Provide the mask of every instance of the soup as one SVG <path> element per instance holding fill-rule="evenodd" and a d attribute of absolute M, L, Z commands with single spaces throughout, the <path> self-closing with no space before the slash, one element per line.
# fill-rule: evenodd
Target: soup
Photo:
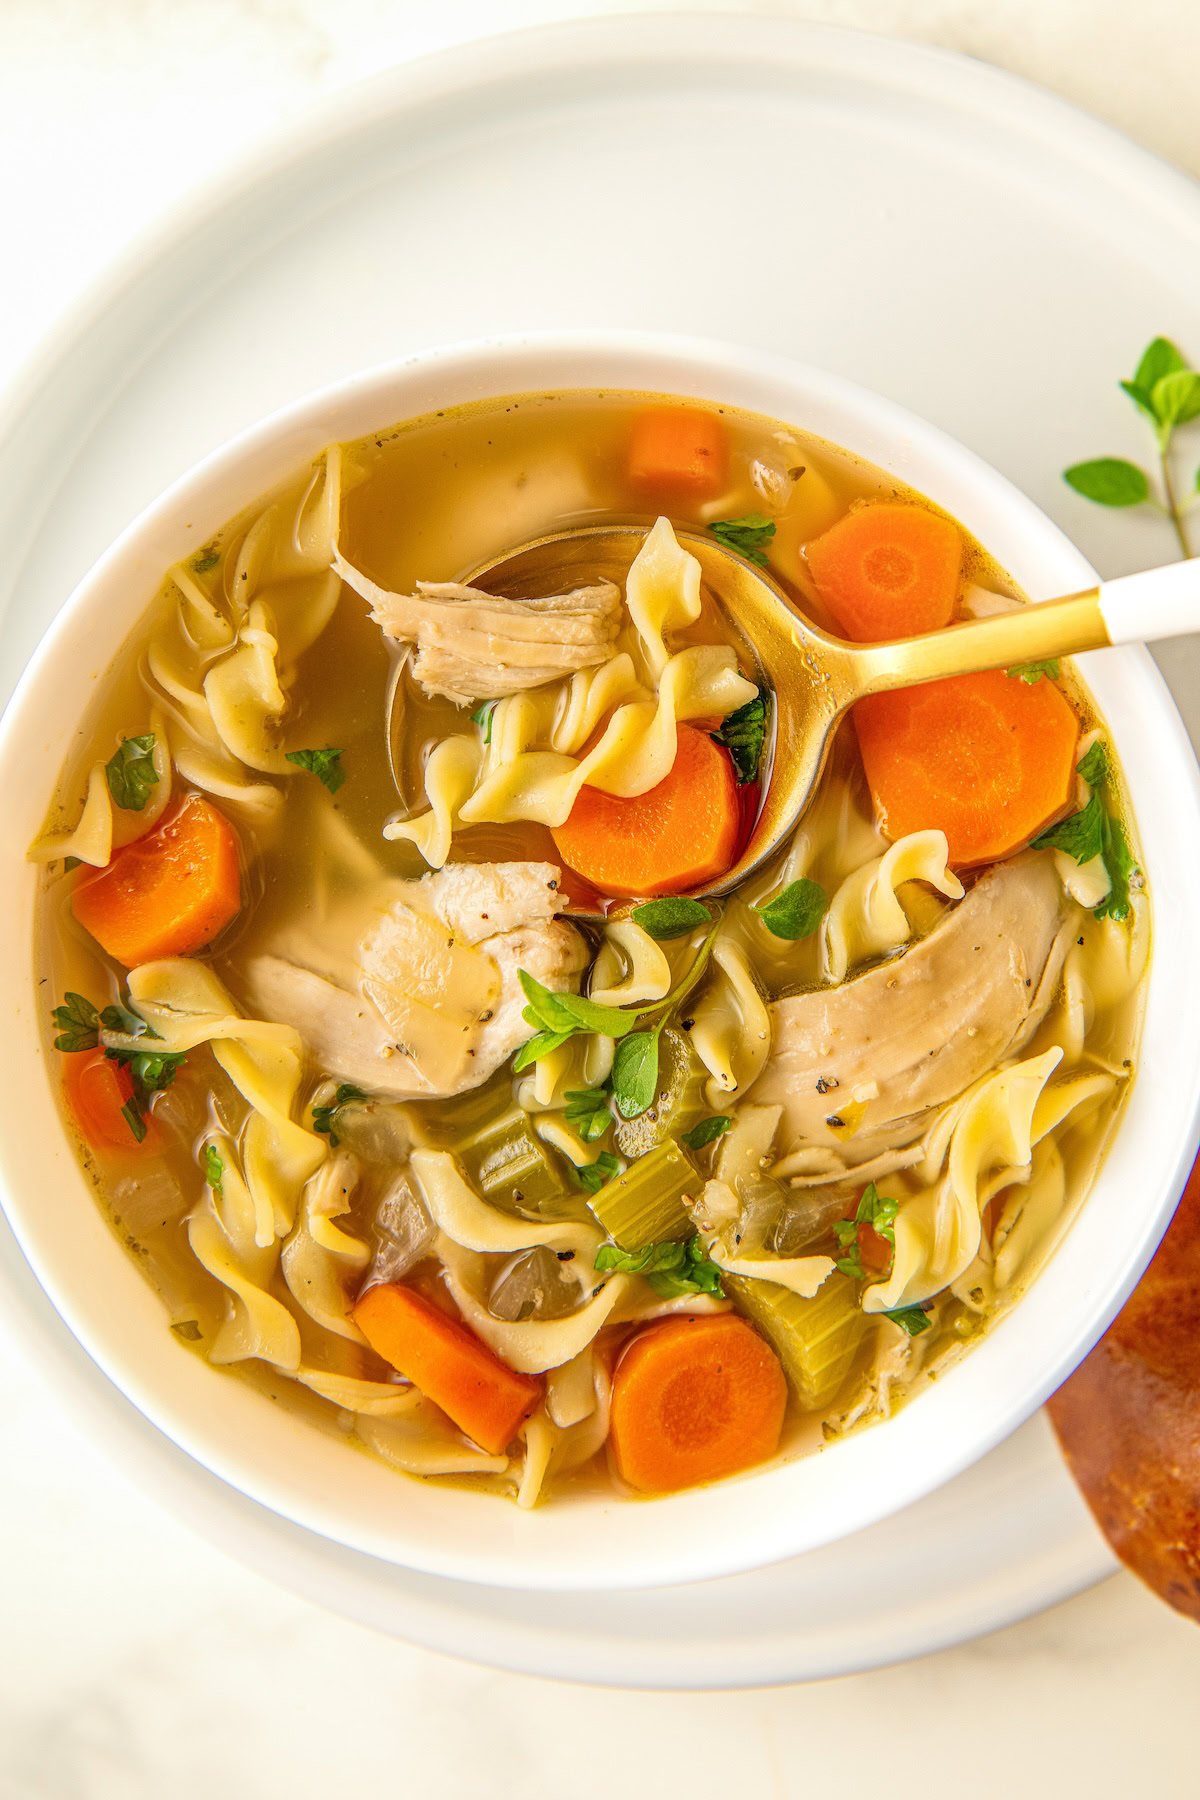
<path fill-rule="evenodd" d="M 725 409 L 620 392 L 508 397 L 412 422 L 329 452 L 173 568 L 84 718 L 35 856 L 44 867 L 35 956 L 48 992 L 48 1050 L 69 1126 L 107 1216 L 162 1297 L 170 1329 L 197 1354 L 405 1473 L 480 1483 L 527 1506 L 584 1483 L 632 1496 L 672 1491 L 833 1443 L 918 1394 L 1021 1296 L 1089 1190 L 1135 1070 L 1150 910 L 1119 767 L 1102 720 L 1069 665 L 1046 664 L 947 681 L 859 705 L 790 844 L 733 892 L 713 897 L 751 832 L 772 761 L 774 680 L 687 548 L 698 533 L 757 563 L 819 625 L 866 642 L 1023 604 L 1012 582 L 953 520 L 882 472 L 796 428 Z M 640 528 L 636 556 L 616 570 L 552 547 L 524 587 L 487 567 L 523 541 L 608 522 Z"/>

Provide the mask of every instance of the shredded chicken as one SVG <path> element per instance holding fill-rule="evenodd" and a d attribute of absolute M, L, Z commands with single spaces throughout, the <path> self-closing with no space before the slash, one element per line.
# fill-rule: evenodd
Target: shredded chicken
<path fill-rule="evenodd" d="M 248 1004 L 255 1015 L 296 1025 L 320 1068 L 365 1090 L 398 1098 L 445 1097 L 479 1085 L 493 1074 L 531 1033 L 521 1015 L 526 1002 L 517 977 L 522 969 L 553 991 L 575 991 L 589 951 L 572 926 L 557 918 L 559 869 L 548 863 L 455 865 L 415 882 L 390 881 L 353 905 L 353 914 L 319 932 L 303 927 L 280 935 L 280 954 L 254 954 L 243 967 Z M 353 958 L 329 946 L 353 945 Z"/>
<path fill-rule="evenodd" d="M 343 579 L 372 605 L 372 616 L 390 638 L 417 646 L 411 673 L 429 695 L 441 695 L 459 704 L 515 694 L 603 662 L 614 653 L 621 620 L 622 601 L 619 588 L 607 581 L 542 598 L 502 598 L 464 584 L 417 582 L 415 595 L 396 593 L 380 587 L 338 555 L 333 564 Z"/>
<path fill-rule="evenodd" d="M 838 1167 L 857 1167 L 911 1143 L 922 1133 L 932 1109 L 952 1099 L 989 1070 L 1017 1054 L 1037 1029 L 1055 995 L 1070 934 L 1069 907 L 1049 856 L 1033 855 L 1000 865 L 984 876 L 932 932 L 902 955 L 836 988 L 808 992 L 781 999 L 771 1006 L 773 1055 L 755 1090 L 755 1101 L 784 1107 L 778 1142 L 786 1167 L 827 1161 L 824 1180 Z"/>

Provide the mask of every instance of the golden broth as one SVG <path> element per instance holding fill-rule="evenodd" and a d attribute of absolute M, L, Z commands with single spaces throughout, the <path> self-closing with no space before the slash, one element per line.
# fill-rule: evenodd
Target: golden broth
<path fill-rule="evenodd" d="M 515 396 L 420 419 L 348 446 L 339 544 L 345 558 L 387 588 L 409 592 L 417 580 L 456 580 L 526 538 L 601 521 L 651 523 L 655 512 L 624 474 L 631 421 L 648 397 L 616 393 Z M 282 735 L 287 746 L 338 745 L 346 780 L 334 798 L 305 772 L 281 777 L 285 800 L 277 819 L 259 825 L 233 808 L 244 851 L 243 913 L 203 954 L 238 1001 L 245 997 L 240 965 L 297 917 L 319 925 L 358 884 L 383 872 L 414 878 L 426 867 L 410 844 L 384 841 L 381 828 L 398 807 L 383 729 L 393 681 L 401 682 L 403 801 L 418 810 L 428 749 L 463 722 L 462 710 L 420 692 L 353 591 L 344 586 L 328 625 L 297 663 Z M 153 1109 L 155 1145 L 98 1153 L 79 1145 L 113 1227 L 162 1295 L 172 1326 L 201 1353 L 210 1345 L 228 1308 L 226 1290 L 195 1260 L 185 1222 L 204 1191 L 197 1158 L 214 1125 L 234 1143 L 243 1132 L 248 1107 L 206 1047 L 193 1052 Z M 1036 1256 L 1004 1295 L 959 1293 L 936 1302 L 933 1329 L 909 1341 L 883 1320 L 874 1323 L 840 1392 L 819 1417 L 791 1409 L 785 1454 L 889 1409 L 942 1369 L 997 1311 L 1017 1297 L 1083 1197 L 1112 1132 L 1133 1066 L 1141 1021 L 1138 984 L 1086 1020 L 1083 1063 L 1119 1076 L 1100 1106 L 1058 1133 L 1066 1194 Z M 844 451 L 768 419 L 720 408 L 731 446 L 727 489 L 710 504 L 672 511 L 673 523 L 701 528 L 715 519 L 767 511 L 776 523 L 770 571 L 816 622 L 829 625 L 806 574 L 802 547 L 863 499 L 887 497 L 929 503 Z M 170 580 L 120 653 L 87 714 L 66 763 L 53 825 L 76 818 L 95 756 L 107 757 L 122 737 L 145 731 L 150 704 L 143 684 L 147 646 L 180 602 Z M 81 992 L 101 1005 L 121 995 L 123 975 L 73 920 L 68 900 L 77 875 L 51 862 L 38 912 L 36 959 L 46 995 Z M 305 1364 L 383 1381 L 387 1367 L 360 1345 L 318 1328 L 294 1303 L 277 1269 L 270 1292 L 300 1323 Z M 551 837 L 542 825 L 475 826 L 456 835 L 454 857 L 475 860 L 555 859 Z M 231 1369 L 329 1429 L 352 1433 L 355 1419 L 260 1361 Z M 767 998 L 819 984 L 815 937 L 774 954 L 754 970 Z M 869 832 L 872 812 L 851 732 L 843 733 L 823 784 L 842 784 L 854 832 Z M 371 1168 L 341 1225 L 370 1245 L 383 1173 Z M 965 538 L 964 580 L 1015 597 L 1018 590 L 978 545 Z M 217 596 L 254 509 L 218 535 L 221 559 L 198 579 Z M 844 837 L 821 847 L 809 873 L 831 893 L 848 871 Z M 452 1143 L 457 1102 L 412 1102 L 430 1108 L 428 1135 Z M 559 1214 L 587 1218 L 586 1203 L 564 1167 Z M 310 1066 L 297 1101 L 300 1118 L 325 1089 L 326 1071 Z M 512 1103 L 512 1080 L 506 1070 L 483 1090 L 498 1112 Z M 700 642 L 729 631 L 710 604 L 691 634 Z M 879 1379 L 881 1333 L 904 1368 L 892 1384 Z M 1068 674 L 1065 681 L 1087 729 L 1098 720 L 1082 686 Z M 918 932 L 934 927 L 944 904 L 929 896 L 919 905 Z M 310 478 L 307 472 L 277 496 L 283 511 L 295 508 Z M 570 1479 L 607 1480 L 602 1450 Z M 1084 959 L 1101 927 L 1087 913 L 1078 926 Z M 676 972 L 687 946 L 666 946 Z M 1040 1049 L 1055 1014 L 1033 1042 Z M 482 1477 L 499 1488 L 509 1477 Z"/>

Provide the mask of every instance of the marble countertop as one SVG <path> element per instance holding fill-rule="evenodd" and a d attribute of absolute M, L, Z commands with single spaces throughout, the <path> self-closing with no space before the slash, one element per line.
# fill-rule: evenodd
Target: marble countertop
<path fill-rule="evenodd" d="M 63 1414 L 50 1384 L 0 1318 L 0 1520 L 7 1552 L 0 1592 L 0 1800 L 130 1800 L 325 1795 L 351 1779 L 435 1800 L 478 1793 L 582 1799 L 609 1793 L 615 1769 L 625 1792 L 776 1795 L 867 1794 L 904 1782 L 950 1782 L 976 1800 L 1010 1796 L 1195 1793 L 1191 1705 L 1200 1638 L 1125 1576 L 1015 1628 L 920 1663 L 807 1688 L 697 1696 L 606 1693 L 486 1672 L 379 1638 L 279 1591 L 199 1541 L 148 1499 Z M 403 58 L 502 28 L 597 12 L 646 11 L 633 0 L 445 0 L 434 9 L 399 0 L 19 0 L 0 3 L 0 212 L 8 255 L 0 295 L 0 385 L 109 258 L 196 184 L 242 156 L 322 94 Z M 764 0 L 750 9 L 893 33 L 964 50 L 1043 82 L 1200 176 L 1193 76 L 1200 57 L 1200 13 L 1162 0 L 865 0 Z"/>

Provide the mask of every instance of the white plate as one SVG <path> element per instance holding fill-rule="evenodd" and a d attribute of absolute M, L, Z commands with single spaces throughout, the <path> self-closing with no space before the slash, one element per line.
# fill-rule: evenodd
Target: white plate
<path fill-rule="evenodd" d="M 1112 133 L 1015 80 L 956 57 L 877 40 L 747 17 L 595 21 L 474 46 L 400 71 L 350 94 L 139 253 L 59 336 L 12 397 L 0 441 L 0 693 L 79 575 L 146 499 L 230 433 L 301 391 L 408 348 L 503 328 L 597 325 L 670 328 L 792 350 L 886 392 L 971 443 L 1060 520 L 1105 574 L 1171 557 L 1172 545 L 1157 521 L 1089 510 L 1061 485 L 1058 470 L 1081 455 L 1143 451 L 1135 417 L 1114 383 L 1159 330 L 1200 351 L 1200 211 L 1192 185 Z M 1038 1419 L 964 1478 L 877 1530 L 764 1573 L 654 1595 L 541 1599 L 412 1577 L 324 1545 L 322 1579 L 300 1576 L 301 1556 L 270 1551 L 254 1505 L 207 1481 L 193 1521 L 227 1547 L 317 1598 L 414 1641 L 530 1672 L 657 1686 L 738 1685 L 841 1673 L 930 1650 L 1018 1617 L 1096 1580 L 1113 1566 Z M 17 1267 L 10 1240 L 0 1237 L 8 1284 L 72 1388 L 136 1458 L 179 1459 L 90 1368 Z M 1200 683 L 1174 652 L 1166 669 L 1193 727 L 1200 718 Z"/>

